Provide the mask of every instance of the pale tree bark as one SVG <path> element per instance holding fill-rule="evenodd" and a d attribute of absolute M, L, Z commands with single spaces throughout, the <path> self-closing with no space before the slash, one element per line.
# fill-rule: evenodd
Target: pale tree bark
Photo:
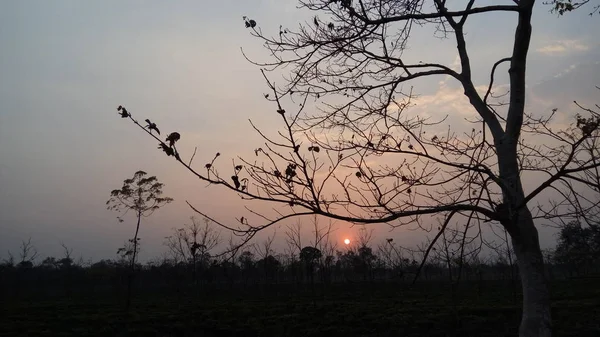
<path fill-rule="evenodd" d="M 527 53 L 529 48 L 531 36 L 531 19 L 534 1 L 519 1 L 520 9 L 509 73 L 510 79 L 510 102 L 507 116 L 506 137 L 496 140 L 500 178 L 504 183 L 503 199 L 508 208 L 509 221 L 504 224 L 511 236 L 514 249 L 520 273 L 523 295 L 523 307 L 521 324 L 519 330 L 519 335 L 525 337 L 536 336 L 545 337 L 552 335 L 550 297 L 546 278 L 544 272 L 543 256 L 541 251 L 538 234 L 530 212 L 526 205 L 520 208 L 525 198 L 521 181 L 518 160 L 517 147 L 524 117 L 526 87 L 525 83 L 526 75 Z"/>
<path fill-rule="evenodd" d="M 519 268 L 523 294 L 523 305 L 522 318 L 519 333 L 520 336 L 551 336 L 552 329 L 551 324 L 551 313 L 549 292 L 546 278 L 544 272 L 543 256 L 540 248 L 538 234 L 537 230 L 531 218 L 529 210 L 524 210 L 518 215 L 524 219 L 519 221 L 515 224 L 519 227 L 519 234 L 516 234 L 512 239 L 515 254 L 517 258 L 517 264 Z"/>

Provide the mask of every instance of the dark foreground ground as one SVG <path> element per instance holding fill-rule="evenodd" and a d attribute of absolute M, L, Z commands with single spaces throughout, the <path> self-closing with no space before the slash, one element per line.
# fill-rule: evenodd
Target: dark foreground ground
<path fill-rule="evenodd" d="M 123 313 L 124 299 L 116 296 L 73 296 L 69 299 L 61 298 L 40 298 L 0 299 L 0 336 L 249 336 L 516 336 L 520 315 L 520 300 L 515 301 L 510 285 L 505 282 L 464 283 L 452 299 L 450 286 L 440 283 L 423 283 L 411 289 L 406 285 L 374 283 L 338 284 L 324 290 L 317 285 L 314 290 L 307 286 L 257 285 L 239 289 L 214 289 L 186 297 L 183 292 L 167 294 L 137 293 L 129 316 Z M 554 336 L 600 337 L 600 279 L 559 281 L 552 283 Z"/>

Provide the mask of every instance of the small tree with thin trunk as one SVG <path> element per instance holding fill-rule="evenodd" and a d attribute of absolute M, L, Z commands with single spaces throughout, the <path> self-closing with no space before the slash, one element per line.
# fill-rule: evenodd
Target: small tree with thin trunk
<path fill-rule="evenodd" d="M 136 260 L 138 250 L 139 240 L 138 236 L 142 217 L 148 217 L 161 207 L 173 201 L 172 198 L 162 196 L 162 189 L 164 184 L 160 183 L 155 176 L 147 176 L 146 172 L 140 170 L 134 173 L 134 177 L 124 180 L 122 188 L 111 191 L 111 196 L 106 203 L 108 210 L 115 211 L 121 213 L 118 218 L 119 222 L 124 222 L 123 218 L 128 212 L 133 212 L 137 220 L 135 233 L 132 241 L 132 248 L 126 252 L 131 256 L 130 262 L 130 274 L 128 278 L 128 289 L 126 309 L 129 308 L 131 297 L 131 286 Z"/>
<path fill-rule="evenodd" d="M 35 260 L 38 256 L 38 252 L 34 245 L 31 242 L 31 237 L 26 241 L 22 241 L 20 248 L 20 254 L 19 252 L 20 262 L 18 263 L 18 267 L 23 268 L 32 268 Z"/>

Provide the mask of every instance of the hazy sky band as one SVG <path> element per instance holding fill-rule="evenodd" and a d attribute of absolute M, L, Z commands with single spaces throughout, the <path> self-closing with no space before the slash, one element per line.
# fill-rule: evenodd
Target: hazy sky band
<path fill-rule="evenodd" d="M 236 196 L 214 188 L 207 188 L 158 151 L 154 143 L 115 114 L 118 104 L 126 105 L 137 118 L 155 120 L 164 132 L 178 130 L 182 135 L 181 150 L 188 155 L 198 146 L 198 166 L 210 160 L 217 150 L 227 160 L 238 155 L 250 156 L 261 142 L 248 123 L 248 117 L 268 131 L 279 128 L 271 106 L 261 95 L 267 91 L 258 69 L 243 59 L 240 49 L 257 58 L 266 56 L 260 42 L 250 37 L 241 20 L 244 15 L 254 18 L 264 30 L 276 33 L 281 23 L 292 28 L 311 15 L 295 9 L 296 1 L 231 1 L 210 3 L 195 1 L 164 2 L 154 1 L 105 1 L 99 2 L 59 1 L 17 1 L 0 3 L 0 75 L 0 187 L 0 257 L 6 256 L 6 250 L 16 251 L 20 240 L 31 236 L 43 256 L 60 254 L 60 241 L 74 248 L 75 254 L 94 259 L 114 257 L 116 250 L 132 233 L 133 223 L 118 224 L 114 214 L 105 210 L 104 204 L 111 191 L 141 168 L 165 183 L 165 191 L 176 201 L 145 222 L 142 233 L 142 258 L 157 255 L 165 249 L 160 245 L 171 228 L 184 224 L 192 213 L 185 200 L 213 210 L 217 216 L 230 220 L 243 210 Z M 570 101 L 596 102 L 600 55 L 595 32 L 600 31 L 600 23 L 582 10 L 558 19 L 538 2 L 533 22 L 534 28 L 528 68 L 528 110 L 543 112 L 558 106 L 567 121 L 574 109 Z M 514 16 L 501 14 L 469 18 L 466 40 L 471 47 L 476 85 L 487 84 L 491 64 L 510 53 L 513 31 L 503 29 L 505 20 L 514 20 Z M 454 82 L 440 78 L 419 83 L 416 89 L 421 96 L 417 111 L 424 113 L 452 114 L 459 122 L 465 113 L 462 92 Z M 441 41 L 436 44 L 411 46 L 411 55 L 426 60 L 436 58 L 452 65 L 456 59 L 453 41 Z M 406 244 L 418 239 L 414 234 L 399 230 L 380 234 Z M 544 229 L 542 233 L 543 246 L 553 243 L 552 232 Z M 341 234 L 356 231 L 342 224 Z M 500 85 L 506 78 L 505 67 L 498 79 Z M 427 39 L 429 31 L 415 32 Z"/>

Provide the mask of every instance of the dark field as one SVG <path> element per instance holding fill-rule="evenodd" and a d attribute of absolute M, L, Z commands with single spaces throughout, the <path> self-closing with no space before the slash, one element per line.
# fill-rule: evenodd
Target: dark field
<path fill-rule="evenodd" d="M 422 282 L 413 288 L 404 284 L 382 283 L 342 283 L 330 285 L 326 288 L 316 285 L 314 289 L 307 285 L 259 285 L 216 288 L 204 288 L 191 296 L 182 290 L 159 293 L 139 290 L 135 295 L 131 311 L 127 317 L 124 313 L 124 296 L 111 295 L 44 297 L 18 295 L 2 300 L 0 316 L 0 336 L 424 336 L 516 336 L 520 315 L 520 294 L 516 294 L 516 303 L 509 283 L 497 281 L 463 283 L 452 301 L 452 290 L 448 284 Z M 600 336 L 600 281 L 596 279 L 561 280 L 552 283 L 554 336 Z"/>

